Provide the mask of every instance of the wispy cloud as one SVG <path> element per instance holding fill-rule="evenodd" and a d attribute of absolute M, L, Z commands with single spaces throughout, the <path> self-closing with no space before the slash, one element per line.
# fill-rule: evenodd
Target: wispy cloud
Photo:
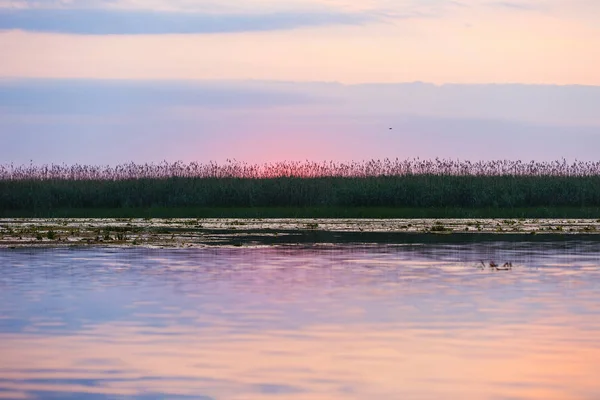
<path fill-rule="evenodd" d="M 27 31 L 90 35 L 125 34 L 133 35 L 144 34 L 199 34 L 282 30 L 331 25 L 357 25 L 377 20 L 381 17 L 364 13 L 352 13 L 331 11 L 327 12 L 282 12 L 258 14 L 229 14 L 170 12 L 164 12 L 141 10 L 92 9 L 0 9 L 0 30 L 23 30 Z"/>
<path fill-rule="evenodd" d="M 589 124 L 600 126 L 596 105 L 600 103 L 600 86 L 510 85 L 472 85 L 450 84 L 440 86 L 424 83 L 372 84 L 346 85 L 334 83 L 305 83 L 246 80 L 235 81 L 123 80 L 51 79 L 0 79 L 0 109 L 15 114 L 127 115 L 138 112 L 185 108 L 205 109 L 212 113 L 216 110 L 263 110 L 269 112 L 272 108 L 281 106 L 296 110 L 306 106 L 328 112 L 334 110 L 354 116 L 375 115 L 387 116 L 410 115 L 518 121 L 546 125 L 553 124 L 570 125 Z"/>
<path fill-rule="evenodd" d="M 180 107 L 192 107 L 228 109 L 242 108 L 247 109 L 306 104 L 314 101 L 313 96 L 272 87 L 240 87 L 222 83 L 139 81 L 130 82 L 105 80 L 101 81 L 89 80 L 34 80 L 0 81 L 0 109 L 16 114 L 39 115 L 122 115 Z"/>
<path fill-rule="evenodd" d="M 539 4 L 533 4 L 529 2 L 505 1 L 495 1 L 489 4 L 494 7 L 499 7 L 508 9 L 528 11 L 529 10 L 534 10 L 541 9 L 543 6 Z"/>
<path fill-rule="evenodd" d="M 237 0 L 91 0 L 0 0 L 0 8 L 13 9 L 69 9 L 84 10 L 95 9 L 162 11 L 180 12 L 260 14 L 268 12 L 274 13 L 287 12 L 323 12 L 332 11 L 356 13 L 377 13 L 405 15 L 437 15 L 445 13 L 454 8 L 461 8 L 470 7 L 469 0 L 323 0 L 245 0 L 241 2 Z"/>

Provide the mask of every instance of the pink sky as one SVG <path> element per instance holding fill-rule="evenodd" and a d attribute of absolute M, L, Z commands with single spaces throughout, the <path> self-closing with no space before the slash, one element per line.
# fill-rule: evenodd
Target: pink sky
<path fill-rule="evenodd" d="M 339 160 L 392 157 L 511 158 L 596 158 L 592 149 L 599 145 L 597 102 L 600 97 L 600 23 L 600 2 L 596 0 L 350 0 L 237 1 L 167 0 L 0 0 L 0 128 L 6 145 L 0 151 L 0 162 L 106 162 L 217 159 L 235 158 L 251 162 L 287 159 Z M 183 82 L 203 86 L 195 95 L 179 92 L 161 98 L 152 87 L 153 83 Z M 414 80 L 439 85 L 418 87 L 390 85 Z M 129 83 L 142 82 L 147 88 L 130 97 Z M 547 86 L 488 86 L 513 83 Z M 119 147 L 106 142 L 113 137 L 119 138 Z M 346 86 L 319 85 L 315 82 L 341 83 Z M 206 92 L 206 84 L 216 87 Z M 552 85 L 588 85 L 582 87 Z"/>
<path fill-rule="evenodd" d="M 244 30 L 222 33 L 197 34 L 109 35 L 69 34 L 68 21 L 64 23 L 65 33 L 36 32 L 33 27 L 16 24 L 17 29 L 0 32 L 1 77 L 31 77 L 147 79 L 254 79 L 300 81 L 335 81 L 347 83 L 424 81 L 438 83 L 526 83 L 599 85 L 600 45 L 599 2 L 594 0 L 518 0 L 510 2 L 464 0 L 460 1 L 384 0 L 298 0 L 284 3 L 260 0 L 245 1 L 243 7 L 232 1 L 219 2 L 218 7 L 206 1 L 69 1 L 41 2 L 12 0 L 0 2 L 5 8 L 55 8 L 80 9 L 84 6 L 113 10 L 148 10 L 221 15 L 251 16 L 276 12 L 287 13 L 291 23 L 296 14 L 309 12 L 319 14 L 351 13 L 365 19 L 359 23 L 327 23 L 317 26 L 287 27 L 263 31 Z"/>

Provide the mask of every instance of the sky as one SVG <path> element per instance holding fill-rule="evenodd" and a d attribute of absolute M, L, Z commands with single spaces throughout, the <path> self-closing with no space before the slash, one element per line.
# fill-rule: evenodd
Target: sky
<path fill-rule="evenodd" d="M 596 0 L 285 0 L 0 0 L 0 163 L 71 163 L 111 164 L 129 162 L 238 160 L 252 162 L 287 160 L 358 160 L 378 158 L 431 158 L 552 160 L 562 158 L 595 161 L 600 143 L 600 27 L 600 2 Z"/>

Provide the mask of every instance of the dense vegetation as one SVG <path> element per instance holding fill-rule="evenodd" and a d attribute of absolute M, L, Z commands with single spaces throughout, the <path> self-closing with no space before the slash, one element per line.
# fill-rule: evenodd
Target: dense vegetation
<path fill-rule="evenodd" d="M 222 165 L 212 164 L 129 164 L 115 167 L 57 166 L 0 166 L 0 215 L 29 215 L 34 212 L 40 215 L 51 215 L 52 210 L 78 209 L 103 210 L 157 208 L 272 208 L 276 207 L 315 208 L 460 209 L 525 209 L 544 208 L 597 209 L 600 205 L 600 163 L 529 163 L 498 161 L 473 163 L 442 160 L 385 160 L 360 163 L 286 163 L 255 165 L 232 162 Z"/>

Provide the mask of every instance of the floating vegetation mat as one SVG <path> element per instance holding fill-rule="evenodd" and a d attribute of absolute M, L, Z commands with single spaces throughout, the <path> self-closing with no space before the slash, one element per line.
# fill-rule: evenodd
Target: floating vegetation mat
<path fill-rule="evenodd" d="M 304 243 L 406 243 L 423 241 L 506 240 L 543 240 L 559 236 L 571 239 L 584 235 L 589 239 L 600 238 L 600 220 L 584 219 L 354 219 L 0 219 L 0 248 L 51 246 L 185 247 L 270 245 Z"/>

